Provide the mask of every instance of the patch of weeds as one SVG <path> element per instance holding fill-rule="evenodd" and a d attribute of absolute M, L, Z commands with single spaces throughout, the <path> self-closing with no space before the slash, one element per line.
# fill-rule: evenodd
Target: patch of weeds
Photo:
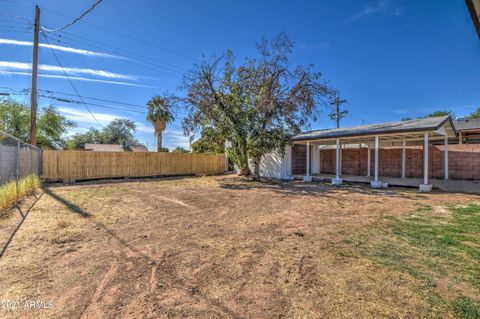
<path fill-rule="evenodd" d="M 57 223 L 57 227 L 60 228 L 66 228 L 70 226 L 71 224 L 71 222 L 63 220 L 61 220 Z"/>
<path fill-rule="evenodd" d="M 416 209 L 412 214 L 402 217 L 386 217 L 386 223 L 380 223 L 380 227 L 371 227 L 363 233 L 353 235 L 341 241 L 341 247 L 336 253 L 343 257 L 363 257 L 390 268 L 394 270 L 406 273 L 419 281 L 418 291 L 423 292 L 432 308 L 445 307 L 450 309 L 451 313 L 460 318 L 480 318 L 480 205 L 474 203 L 465 206 L 449 207 L 448 213 L 438 216 L 431 205 L 418 205 Z M 442 291 L 440 287 L 436 287 L 438 278 L 447 279 L 452 288 L 447 291 Z"/>
<path fill-rule="evenodd" d="M 34 174 L 25 177 L 19 180 L 18 185 L 18 191 L 16 182 L 13 180 L 1 186 L 0 187 L 0 211 L 6 210 L 11 207 L 16 203 L 18 194 L 18 200 L 20 200 L 24 197 L 31 195 L 39 188 L 40 188 L 41 184 L 39 177 Z"/>
<path fill-rule="evenodd" d="M 476 319 L 480 318 L 480 304 L 475 302 L 469 298 L 464 296 L 460 296 L 451 302 L 451 306 L 455 314 L 458 318 L 467 319 Z"/>
<path fill-rule="evenodd" d="M 294 236 L 295 235 L 299 237 L 304 237 L 305 235 L 305 234 L 302 230 L 298 230 L 294 232 Z"/>

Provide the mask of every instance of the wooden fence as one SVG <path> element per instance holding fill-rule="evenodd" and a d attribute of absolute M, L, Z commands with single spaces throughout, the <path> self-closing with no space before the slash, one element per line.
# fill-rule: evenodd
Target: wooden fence
<path fill-rule="evenodd" d="M 124 177 L 170 176 L 175 175 L 204 174 L 219 174 L 224 172 L 225 168 L 225 159 L 223 154 L 212 154 L 177 153 L 117 152 L 69 151 L 52 151 L 48 150 L 43 152 L 43 176 L 46 180 L 55 181 L 61 180 L 67 182 L 79 180 L 103 178 Z"/>

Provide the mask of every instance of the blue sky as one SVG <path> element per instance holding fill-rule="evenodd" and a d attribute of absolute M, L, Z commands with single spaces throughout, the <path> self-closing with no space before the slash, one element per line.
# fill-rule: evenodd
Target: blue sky
<path fill-rule="evenodd" d="M 105 0 L 80 22 L 68 28 L 63 34 L 49 33 L 50 44 L 60 46 L 54 50 L 82 96 L 125 102 L 132 105 L 120 105 L 93 100 L 88 103 L 140 111 L 151 96 L 169 91 L 176 93 L 183 73 L 204 56 L 220 55 L 227 48 L 232 49 L 238 58 L 255 55 L 255 43 L 263 36 L 271 37 L 284 30 L 296 44 L 293 60 L 296 64 L 313 64 L 348 102 L 349 116 L 342 122 L 342 126 L 398 120 L 404 117 L 417 117 L 439 109 L 452 110 L 459 116 L 467 114 L 480 105 L 480 44 L 463 1 L 352 0 L 348 1 L 283 1 L 157 0 L 122 1 Z M 63 26 L 90 6 L 93 1 L 27 0 L 0 0 L 0 92 L 7 92 L 3 87 L 21 89 L 30 87 L 30 73 L 32 31 L 26 29 L 25 21 L 12 15 L 33 19 L 35 3 L 42 8 L 41 24 L 51 29 Z M 63 75 L 50 49 L 44 46 L 40 50 L 39 61 L 42 67 L 38 85 L 43 90 L 74 94 L 73 89 Z M 91 110 L 102 125 L 117 117 L 133 119 L 138 125 L 137 138 L 152 148 L 155 144 L 153 130 L 143 114 L 90 105 Z M 83 105 L 60 102 L 41 96 L 40 105 L 53 103 L 66 115 L 78 123 L 77 131 L 99 126 Z M 164 142 L 167 147 L 188 146 L 188 139 L 182 136 L 180 111 L 175 122 L 166 130 Z M 334 127 L 334 122 L 328 119 L 329 110 L 324 109 L 318 122 L 312 124 L 312 129 Z M 75 96 L 55 95 L 77 100 Z M 28 95 L 15 98 L 28 100 Z M 47 44 L 42 36 L 41 43 Z"/>

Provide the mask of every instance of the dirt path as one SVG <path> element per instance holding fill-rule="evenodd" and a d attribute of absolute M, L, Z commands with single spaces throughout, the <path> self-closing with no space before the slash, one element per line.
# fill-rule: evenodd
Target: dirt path
<path fill-rule="evenodd" d="M 38 301 L 51 302 L 53 309 L 32 309 L 0 310 L 1 317 L 92 318 L 155 318 L 161 317 L 230 318 L 311 318 L 428 317 L 429 306 L 416 291 L 415 280 L 400 273 L 393 273 L 362 260 L 354 261 L 337 256 L 333 248 L 343 235 L 382 223 L 382 217 L 409 213 L 420 205 L 434 205 L 440 214 L 447 205 L 480 200 L 478 196 L 437 193 L 426 195 L 407 190 L 372 191 L 364 187 L 334 188 L 325 185 L 279 184 L 258 184 L 231 177 L 209 177 L 180 180 L 152 181 L 55 187 L 38 202 L 0 262 L 0 300 Z"/>

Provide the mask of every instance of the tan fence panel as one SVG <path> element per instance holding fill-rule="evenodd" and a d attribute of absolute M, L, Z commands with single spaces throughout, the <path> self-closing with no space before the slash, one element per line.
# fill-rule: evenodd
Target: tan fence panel
<path fill-rule="evenodd" d="M 125 177 L 168 176 L 175 175 L 206 174 L 219 174 L 224 172 L 225 159 L 223 154 L 164 153 L 159 153 L 107 152 L 77 151 L 57 151 L 47 150 L 43 152 L 43 176 L 46 180 L 59 181 L 57 180 L 68 181 L 102 178 Z"/>

